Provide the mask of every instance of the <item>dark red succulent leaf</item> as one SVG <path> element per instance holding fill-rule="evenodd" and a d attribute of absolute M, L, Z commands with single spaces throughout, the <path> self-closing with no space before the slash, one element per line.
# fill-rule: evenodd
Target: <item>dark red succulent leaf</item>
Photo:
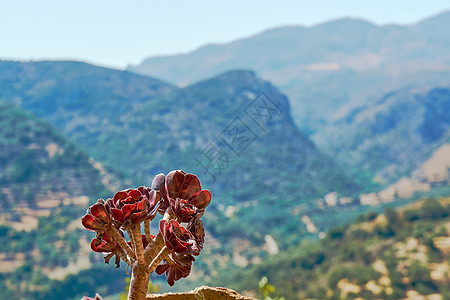
<path fill-rule="evenodd" d="M 157 275 L 161 275 L 165 272 L 170 268 L 170 265 L 168 263 L 164 263 L 162 264 L 157 266 L 155 270 L 155 271 Z"/>
<path fill-rule="evenodd" d="M 141 211 L 143 212 L 137 212 L 132 214 L 130 218 L 130 220 L 133 224 L 137 225 L 139 224 L 146 219 L 147 219 L 147 212 Z"/>
<path fill-rule="evenodd" d="M 141 194 L 144 198 L 145 197 L 150 200 L 150 195 L 151 189 L 147 187 L 142 186 L 138 188 L 138 190 Z"/>
<path fill-rule="evenodd" d="M 199 209 L 203 209 L 203 210 L 210 204 L 212 197 L 211 192 L 208 190 L 202 190 L 201 192 L 196 195 L 193 199 L 189 201 L 190 203 Z"/>
<path fill-rule="evenodd" d="M 188 200 L 196 196 L 201 190 L 201 186 L 200 181 L 196 175 L 192 174 L 188 174 L 181 170 L 174 170 L 169 173 L 166 178 L 166 189 L 169 197 L 174 199 L 179 198 L 183 199 Z"/>
<path fill-rule="evenodd" d="M 127 198 L 128 196 L 127 192 L 123 191 L 118 191 L 114 196 L 113 200 L 114 202 L 115 203 L 120 200 L 123 200 Z"/>
<path fill-rule="evenodd" d="M 163 263 L 156 268 L 155 272 L 159 275 L 165 274 L 169 285 L 172 286 L 174 285 L 175 281 L 179 280 L 179 279 L 187 277 L 190 273 L 193 261 L 195 261 L 194 257 L 189 254 L 178 254 L 172 253 L 168 256 L 170 256 L 172 262 L 170 264 L 164 261 Z"/>
<path fill-rule="evenodd" d="M 128 193 L 129 197 L 133 198 L 134 201 L 137 201 L 141 199 L 142 195 L 138 189 L 134 189 L 132 190 Z"/>
<path fill-rule="evenodd" d="M 179 198 L 188 200 L 192 198 L 198 194 L 201 190 L 201 186 L 200 181 L 196 175 L 192 174 L 185 174 L 184 179 L 184 181 L 181 187 L 180 187 L 178 196 Z"/>
<path fill-rule="evenodd" d="M 197 242 L 192 233 L 181 226 L 179 224 L 176 220 L 172 220 L 168 222 L 164 219 L 160 221 L 160 232 L 161 232 L 166 245 L 169 249 L 178 253 L 189 253 L 195 255 L 199 255 L 201 249 L 198 247 Z"/>
<path fill-rule="evenodd" d="M 128 220 L 133 213 L 136 212 L 136 204 L 134 203 L 132 204 L 125 204 L 121 209 L 122 212 L 125 220 Z"/>
<path fill-rule="evenodd" d="M 90 244 L 92 251 L 97 252 L 114 252 L 116 249 L 113 245 L 106 243 L 103 241 L 96 238 L 93 238 Z"/>
<path fill-rule="evenodd" d="M 149 201 L 146 197 L 142 199 L 142 201 L 136 203 L 136 209 L 137 211 L 141 211 L 148 210 L 149 205 Z"/>
<path fill-rule="evenodd" d="M 95 252 L 114 252 L 120 247 L 107 232 L 105 232 L 101 234 L 98 234 L 97 238 L 94 238 L 91 242 L 91 249 Z"/>
<path fill-rule="evenodd" d="M 91 215 L 98 220 L 99 220 L 104 223 L 110 224 L 112 221 L 110 214 L 105 208 L 103 203 L 97 203 L 93 205 L 92 205 L 89 210 Z"/>
<path fill-rule="evenodd" d="M 153 180 L 151 185 L 151 189 L 157 191 L 161 192 L 161 194 L 163 198 L 168 198 L 166 197 L 165 188 L 165 175 L 161 173 L 157 175 L 156 175 Z"/>
<path fill-rule="evenodd" d="M 104 206 L 107 211 L 107 212 L 111 213 L 111 208 L 115 208 L 115 203 L 114 205 L 113 199 L 109 198 L 108 198 L 104 205 Z"/>
<path fill-rule="evenodd" d="M 82 225 L 87 229 L 91 231 L 99 231 L 103 230 L 104 226 L 104 224 L 103 224 L 94 218 L 92 215 L 88 214 L 84 216 L 83 216 L 81 220 L 82 221 Z"/>
<path fill-rule="evenodd" d="M 151 185 L 151 189 L 160 194 L 159 195 L 159 196 L 162 200 L 158 208 L 158 211 L 163 215 L 168 207 L 169 207 L 169 201 L 166 189 L 165 184 L 166 179 L 164 174 L 160 173 L 160 174 L 156 175 L 153 180 Z M 160 199 L 158 198 L 156 204 Z"/>
<path fill-rule="evenodd" d="M 148 192 L 148 196 L 147 197 L 149 201 L 149 206 L 150 208 L 154 208 L 159 201 L 160 201 L 161 197 L 161 192 L 153 190 L 152 190 Z"/>
<path fill-rule="evenodd" d="M 174 199 L 179 197 L 180 189 L 182 186 L 185 179 L 185 172 L 181 170 L 176 170 L 169 172 L 169 173 L 166 177 L 166 190 L 168 194 L 169 198 L 174 198 Z"/>
<path fill-rule="evenodd" d="M 119 224 L 123 224 L 124 222 L 124 216 L 122 211 L 116 208 L 111 208 L 111 211 L 114 221 L 118 222 Z"/>

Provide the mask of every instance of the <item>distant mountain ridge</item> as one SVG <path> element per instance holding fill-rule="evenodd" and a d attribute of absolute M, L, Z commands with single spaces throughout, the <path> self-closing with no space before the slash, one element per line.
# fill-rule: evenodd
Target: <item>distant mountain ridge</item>
<path fill-rule="evenodd" d="M 224 44 L 208 45 L 186 54 L 161 57 L 148 58 L 139 65 L 128 67 L 130 71 L 157 77 L 182 86 L 229 70 L 242 68 L 254 70 L 263 78 L 271 81 L 290 97 L 295 122 L 308 134 L 318 131 L 325 127 L 339 114 L 357 106 L 369 103 L 373 96 L 380 97 L 384 94 L 404 86 L 413 86 L 419 83 L 433 85 L 448 84 L 450 80 L 450 32 L 443 30 L 450 21 L 450 12 L 445 12 L 415 24 L 405 26 L 393 25 L 377 26 L 363 20 L 347 19 L 336 20 L 311 27 L 293 26 L 272 29 L 251 37 Z"/>
<path fill-rule="evenodd" d="M 364 170 L 369 172 L 384 182 L 393 182 L 403 176 L 407 176 L 416 169 L 430 156 L 432 151 L 450 141 L 450 86 L 433 88 L 425 87 L 407 88 L 392 92 L 366 106 L 354 110 L 346 116 L 333 123 L 328 129 L 315 134 L 313 139 L 323 151 L 340 162 L 352 166 L 359 171 Z"/>

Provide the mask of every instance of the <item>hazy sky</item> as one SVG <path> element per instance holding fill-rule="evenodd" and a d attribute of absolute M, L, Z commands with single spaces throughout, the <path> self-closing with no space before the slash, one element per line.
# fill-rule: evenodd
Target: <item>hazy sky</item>
<path fill-rule="evenodd" d="M 401 24 L 408 24 L 450 9 L 450 0 L 331 0 L 287 1 L 243 0 L 215 1 L 209 0 L 172 1 L 131 0 L 127 1 L 109 0 L 16 0 L 10 1 L 2 0 L 0 4 L 0 59 L 75 59 L 118 68 L 125 68 L 127 64 L 136 63 L 149 56 L 180 53 L 192 50 L 207 43 L 221 43 L 252 35 L 269 28 L 285 25 L 302 25 L 309 26 L 326 21 L 347 16 L 363 18 L 378 24 L 394 23 Z"/>

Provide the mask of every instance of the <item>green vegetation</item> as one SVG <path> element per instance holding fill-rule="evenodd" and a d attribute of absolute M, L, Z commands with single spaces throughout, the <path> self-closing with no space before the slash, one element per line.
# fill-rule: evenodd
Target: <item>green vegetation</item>
<path fill-rule="evenodd" d="M 0 62 L 0 102 L 18 102 L 22 107 L 51 123 L 47 123 L 13 105 L 0 103 L 0 210 L 9 221 L 0 227 L 0 240 L 5 246 L 0 251 L 3 263 L 19 262 L 16 268 L 1 273 L 0 298 L 32 299 L 51 298 L 68 299 L 82 294 L 93 295 L 96 291 L 106 294 L 122 288 L 126 270 L 118 270 L 106 275 L 115 286 L 101 286 L 102 276 L 96 276 L 102 262 L 98 256 L 90 255 L 91 268 L 55 281 L 50 279 L 53 271 L 73 264 L 81 252 L 80 239 L 90 241 L 92 234 L 87 237 L 78 231 L 74 220 L 79 220 L 85 208 L 60 202 L 43 214 L 38 204 L 53 199 L 62 200 L 64 196 L 50 197 L 58 193 L 73 196 L 88 196 L 91 202 L 108 193 L 101 172 L 92 166 L 91 156 L 102 163 L 120 188 L 148 184 L 153 175 L 176 168 L 199 174 L 217 197 L 205 217 L 209 237 L 218 243 L 205 244 L 210 252 L 199 257 L 196 266 L 208 278 L 219 271 L 222 277 L 213 279 L 216 285 L 229 284 L 239 289 L 257 288 L 254 279 L 267 276 L 280 293 L 288 299 L 299 294 L 319 299 L 339 297 L 338 284 L 344 279 L 353 284 L 363 285 L 381 280 L 383 275 L 371 266 L 377 258 L 382 257 L 388 269 L 393 291 L 386 298 L 403 297 L 408 288 L 422 293 L 445 292 L 440 283 L 430 282 L 422 261 L 400 268 L 397 260 L 389 261 L 391 242 L 405 242 L 410 235 L 425 245 L 427 262 L 442 262 L 442 253 L 435 248 L 434 238 L 445 234 L 438 223 L 446 218 L 445 207 L 434 210 L 435 202 L 431 202 L 422 212 L 406 211 L 399 216 L 397 211 L 386 210 L 387 224 L 379 222 L 378 213 L 366 214 L 353 225 L 346 224 L 371 207 L 359 205 L 357 199 L 360 191 L 375 191 L 374 187 L 359 167 L 343 168 L 322 154 L 310 140 L 296 128 L 292 120 L 288 101 L 276 88 L 248 71 L 235 71 L 180 89 L 151 78 L 74 62 L 50 62 L 28 63 Z M 261 129 L 248 118 L 245 109 L 254 97 L 263 91 L 283 109 L 282 116 Z M 237 117 L 241 118 L 257 133 L 257 139 L 237 156 L 220 138 L 220 134 Z M 229 163 L 213 180 L 195 159 L 211 140 L 228 155 Z M 263 263 L 244 272 L 232 262 L 225 267 L 218 260 L 232 258 L 237 244 L 236 236 L 250 244 L 241 253 L 248 261 L 260 259 Z M 333 191 L 356 200 L 349 204 L 318 208 L 316 200 Z M 309 233 L 300 218 L 308 215 L 320 233 L 333 226 L 342 225 L 330 231 L 325 239 L 317 242 L 317 233 Z M 270 257 L 263 248 L 266 235 L 273 237 L 281 253 Z M 16 225 L 24 216 L 35 217 L 38 222 L 31 231 L 20 231 Z M 356 147 L 372 133 L 364 129 L 349 145 Z M 380 158 L 387 143 L 378 143 L 369 157 Z M 351 296 L 369 297 L 371 292 L 365 289 Z M 435 107 L 430 107 L 430 118 L 441 117 Z M 448 194 L 448 185 L 429 192 Z M 182 280 L 177 287 L 194 283 Z M 408 284 L 401 280 L 410 275 Z M 438 100 L 445 104 L 445 94 Z"/>
<path fill-rule="evenodd" d="M 226 285 L 239 291 L 250 290 L 257 291 L 258 286 L 254 279 L 267 276 L 286 299 L 310 298 L 317 299 L 339 299 L 345 289 L 345 285 L 350 285 L 358 291 L 349 292 L 344 298 L 383 299 L 398 299 L 406 296 L 407 291 L 416 291 L 423 295 L 442 294 L 445 300 L 449 295 L 448 286 L 448 273 L 442 273 L 443 279 L 433 278 L 430 274 L 436 264 L 449 264 L 448 250 L 439 249 L 436 243 L 437 238 L 450 236 L 445 226 L 450 220 L 450 198 L 433 199 L 429 198 L 398 210 L 386 209 L 385 214 L 369 213 L 361 216 L 354 223 L 331 229 L 324 239 L 316 242 L 304 241 L 297 247 L 265 259 L 263 263 L 244 270 L 235 270 L 226 275 L 222 274 L 212 284 L 226 283 Z"/>
<path fill-rule="evenodd" d="M 84 230 L 78 229 L 79 223 L 74 223 L 84 214 L 79 205 L 64 203 L 64 197 L 69 199 L 79 196 L 88 197 L 93 201 L 99 196 L 108 193 L 108 189 L 102 182 L 101 174 L 93 165 L 88 156 L 47 123 L 13 105 L 0 103 L 0 188 L 0 211 L 5 221 L 0 224 L 0 255 L 2 263 L 0 298 L 29 299 L 70 299 L 88 291 L 95 291 L 103 276 L 91 275 L 92 279 L 87 286 L 83 281 L 89 272 L 96 272 L 97 265 L 102 263 L 100 257 L 96 257 L 92 260 L 93 266 L 91 270 L 68 276 L 62 282 L 49 279 L 58 268 L 65 268 L 72 264 L 76 264 L 83 247 L 87 247 L 90 240 Z M 123 280 L 124 272 L 114 272 L 111 278 Z M 53 201 L 52 206 L 41 208 L 41 204 L 47 201 Z M 17 228 L 10 223 L 27 224 L 24 228 Z M 115 289 L 113 285 L 103 290 Z M 111 180 L 115 180 L 115 174 L 111 174 Z M 29 224 L 26 218 L 31 219 Z"/>
<path fill-rule="evenodd" d="M 79 258 L 80 244 L 80 239 L 85 240 L 83 248 L 87 246 L 90 238 L 82 228 L 67 230 L 68 224 L 76 218 L 80 219 L 79 207 L 72 205 L 68 205 L 55 210 L 51 217 L 40 217 L 38 228 L 29 232 L 15 230 L 4 225 L 0 225 L 0 241 L 2 245 L 0 255 L 4 255 L 3 263 L 7 264 L 19 261 L 20 266 L 12 271 L 0 274 L 1 281 L 0 298 L 5 300 L 8 296 L 17 299 L 80 299 L 82 295 L 94 294 L 99 291 L 106 294 L 118 292 L 126 275 L 126 271 L 122 269 L 115 270 L 108 266 L 102 266 L 103 262 L 101 255 L 91 255 L 91 262 L 93 266 L 74 275 L 69 275 L 59 280 L 50 280 L 52 270 L 66 267 L 70 263 L 76 263 Z M 87 256 L 85 249 L 80 249 L 85 251 L 82 255 Z"/>
<path fill-rule="evenodd" d="M 89 157 L 55 130 L 52 126 L 17 107 L 7 104 L 0 103 L 0 149 L 0 176 L 1 206 L 0 211 L 9 211 L 17 204 L 24 203 L 31 207 L 36 207 L 36 196 L 42 196 L 48 193 L 55 193 L 62 192 L 73 197 L 80 195 L 87 195 L 91 196 L 104 194 L 106 190 L 103 184 L 98 170 L 94 168 L 89 161 Z M 6 190 L 12 196 L 7 197 Z"/>
<path fill-rule="evenodd" d="M 39 62 L 26 64 L 7 62 L 0 62 L 0 71 L 1 101 L 9 101 L 20 97 L 22 107 L 45 119 L 77 143 L 77 147 L 104 165 L 124 173 L 133 180 L 130 185 L 137 186 L 147 184 L 154 175 L 173 169 L 180 169 L 200 175 L 214 195 L 220 195 L 220 201 L 214 202 L 223 205 L 223 211 L 217 206 L 218 220 L 212 220 L 208 227 L 221 244 L 226 244 L 229 236 L 236 232 L 242 233 L 242 237 L 253 241 L 256 248 L 262 245 L 264 236 L 254 239 L 257 233 L 263 231 L 276 237 L 280 247 L 285 249 L 298 243 L 305 233 L 304 224 L 284 217 L 294 205 L 311 206 L 311 201 L 333 191 L 356 197 L 361 188 L 330 159 L 321 154 L 310 140 L 296 128 L 292 120 L 288 101 L 273 85 L 260 79 L 252 71 L 235 71 L 180 89 L 151 78 L 76 62 Z M 236 155 L 221 139 L 221 134 L 235 118 L 240 118 L 256 133 L 256 138 L 240 155 Z M 246 109 L 251 101 L 264 91 L 280 108 L 281 114 L 261 128 L 247 116 Z M 202 152 L 212 141 L 228 158 L 219 173 L 217 163 L 206 170 L 195 158 L 203 159 L 203 164 L 209 164 Z M 63 176 L 45 178 L 39 174 L 39 179 L 47 184 L 59 183 L 72 186 Z M 229 205 L 238 206 L 235 215 L 231 218 L 225 217 L 224 212 Z M 18 168 L 13 176 L 20 179 L 23 174 L 38 174 Z M 4 80 L 16 80 L 16 85 L 1 85 Z M 88 170 L 81 170 L 78 175 L 89 174 Z M 70 176 L 71 172 L 57 171 L 61 174 Z M 32 166 L 33 170 L 39 170 L 40 166 Z M 90 184 L 96 180 L 85 180 Z M 82 190 L 94 190 L 89 187 Z M 263 217 L 266 222 L 259 222 Z"/>

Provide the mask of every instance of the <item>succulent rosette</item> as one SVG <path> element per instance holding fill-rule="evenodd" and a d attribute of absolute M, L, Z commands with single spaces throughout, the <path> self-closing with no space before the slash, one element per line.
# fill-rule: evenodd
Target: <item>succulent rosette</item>
<path fill-rule="evenodd" d="M 157 267 L 155 271 L 159 276 L 165 273 L 169 286 L 173 286 L 175 281 L 179 280 L 179 279 L 187 277 L 190 273 L 193 261 L 195 261 L 194 257 L 189 254 L 176 254 L 172 253 L 169 255 L 170 265 L 167 261 Z"/>
<path fill-rule="evenodd" d="M 106 210 L 110 212 L 116 224 L 122 225 L 126 225 L 130 222 L 135 225 L 139 224 L 146 219 L 152 219 L 156 213 L 155 207 L 158 202 L 160 197 L 159 193 L 147 187 L 140 187 L 137 189 L 130 189 L 116 192 L 113 199 L 108 199 L 105 205 Z"/>
<path fill-rule="evenodd" d="M 198 209 L 186 200 L 178 198 L 176 199 L 170 198 L 169 201 L 172 211 L 177 217 L 179 222 L 182 223 L 186 223 L 190 221 L 198 212 Z"/>
<path fill-rule="evenodd" d="M 161 206 L 159 210 L 162 213 L 170 206 L 180 222 L 189 222 L 192 217 L 196 215 L 203 215 L 205 209 L 211 201 L 211 194 L 209 190 L 203 190 L 200 181 L 196 175 L 187 173 L 181 170 L 173 170 L 165 178 L 162 173 L 156 176 L 152 183 L 152 188 L 161 192 L 161 195 L 164 200 L 164 205 Z"/>
<path fill-rule="evenodd" d="M 169 222 L 165 220 L 160 220 L 160 231 L 164 240 L 166 246 L 172 251 L 179 253 L 186 253 L 195 255 L 199 255 L 202 247 L 199 247 L 197 240 L 192 233 L 183 227 L 175 220 L 170 220 Z"/>

